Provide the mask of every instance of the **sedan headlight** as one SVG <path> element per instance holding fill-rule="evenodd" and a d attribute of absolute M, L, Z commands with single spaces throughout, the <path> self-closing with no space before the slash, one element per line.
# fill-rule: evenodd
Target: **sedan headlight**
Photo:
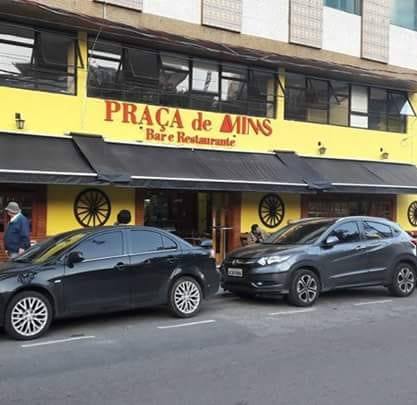
<path fill-rule="evenodd" d="M 275 256 L 263 257 L 257 260 L 257 263 L 261 265 L 262 266 L 274 264 L 279 263 L 281 263 L 289 259 L 290 256 L 288 255 L 286 256 Z"/>

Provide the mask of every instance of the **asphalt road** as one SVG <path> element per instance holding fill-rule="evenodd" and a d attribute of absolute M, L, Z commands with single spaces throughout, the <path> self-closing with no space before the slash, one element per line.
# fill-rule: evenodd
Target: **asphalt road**
<path fill-rule="evenodd" d="M 192 405 L 317 405 L 415 405 L 417 401 L 417 294 L 407 299 L 391 298 L 383 288 L 332 293 L 324 296 L 312 310 L 301 310 L 287 306 L 284 301 L 241 300 L 229 295 L 221 295 L 207 302 L 198 317 L 185 321 L 172 318 L 165 309 L 159 308 L 57 323 L 46 337 L 34 342 L 13 342 L 0 333 L 0 405 L 44 404 Z"/>

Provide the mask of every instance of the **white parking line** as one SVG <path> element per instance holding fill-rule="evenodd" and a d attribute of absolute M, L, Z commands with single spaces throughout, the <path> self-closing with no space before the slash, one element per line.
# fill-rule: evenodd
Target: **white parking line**
<path fill-rule="evenodd" d="M 26 344 L 21 345 L 22 348 L 27 348 L 43 346 L 57 344 L 70 342 L 82 340 L 91 339 L 95 339 L 95 336 L 81 336 L 77 337 L 69 338 L 64 339 L 54 340 L 36 343 Z"/>
<path fill-rule="evenodd" d="M 394 300 L 388 299 L 390 300 L 382 300 L 374 301 L 364 302 L 356 303 L 353 305 L 357 306 L 361 306 L 377 304 L 389 303 L 393 301 Z"/>
<path fill-rule="evenodd" d="M 192 322 L 179 324 L 164 326 L 159 326 L 156 328 L 161 329 L 168 329 L 184 327 L 190 326 L 208 324 L 217 322 L 214 320 L 206 320 L 204 321 Z"/>
<path fill-rule="evenodd" d="M 301 313 L 305 313 L 312 312 L 316 310 L 315 308 L 310 308 L 306 309 L 296 310 L 283 311 L 271 313 L 267 314 L 271 316 L 278 315 L 289 315 Z"/>

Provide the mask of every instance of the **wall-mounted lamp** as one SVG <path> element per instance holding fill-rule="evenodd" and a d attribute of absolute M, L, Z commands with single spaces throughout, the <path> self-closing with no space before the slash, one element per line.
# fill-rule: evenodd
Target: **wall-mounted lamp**
<path fill-rule="evenodd" d="M 389 153 L 385 151 L 384 150 L 381 146 L 380 150 L 381 154 L 381 159 L 385 159 L 384 160 L 389 158 Z"/>
<path fill-rule="evenodd" d="M 15 117 L 16 125 L 17 129 L 22 130 L 23 130 L 25 125 L 25 121 L 22 117 L 21 113 L 15 113 Z"/>
<path fill-rule="evenodd" d="M 318 142 L 318 148 L 319 146 L 318 151 L 321 156 L 322 155 L 326 153 L 327 149 L 321 142 Z"/>

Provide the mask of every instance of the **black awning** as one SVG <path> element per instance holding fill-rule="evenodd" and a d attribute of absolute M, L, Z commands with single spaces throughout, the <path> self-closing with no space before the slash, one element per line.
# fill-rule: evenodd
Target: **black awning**
<path fill-rule="evenodd" d="M 148 188 L 185 189 L 215 191 L 295 191 L 304 192 L 308 191 L 308 185 L 305 181 L 303 175 L 281 160 L 273 153 L 258 153 L 206 150 L 199 149 L 166 147 L 110 143 L 113 154 L 132 178 L 133 187 Z"/>
<path fill-rule="evenodd" d="M 281 152 L 277 151 L 276 154 L 277 158 L 281 160 L 285 164 L 301 176 L 302 176 L 303 180 L 307 183 L 310 190 L 322 191 L 327 190 L 332 188 L 331 182 L 322 176 L 302 158 L 298 155 L 292 152 Z"/>
<path fill-rule="evenodd" d="M 130 181 L 130 177 L 125 171 L 121 165 L 119 159 L 113 154 L 113 150 L 104 140 L 101 136 L 90 136 L 73 134 L 72 138 L 79 149 L 81 153 L 90 164 L 97 174 L 98 179 L 96 180 L 114 184 L 128 184 Z"/>
<path fill-rule="evenodd" d="M 0 133 L 0 183 L 27 183 L 50 184 L 95 184 L 97 176 L 88 163 L 77 150 L 72 140 L 64 137 L 53 137 Z"/>
<path fill-rule="evenodd" d="M 303 158 L 320 176 L 328 180 L 333 186 L 331 191 L 338 192 L 372 193 L 385 194 L 399 194 L 416 193 L 417 189 L 417 170 L 416 166 L 409 164 L 389 163 L 381 162 L 320 158 Z"/>

